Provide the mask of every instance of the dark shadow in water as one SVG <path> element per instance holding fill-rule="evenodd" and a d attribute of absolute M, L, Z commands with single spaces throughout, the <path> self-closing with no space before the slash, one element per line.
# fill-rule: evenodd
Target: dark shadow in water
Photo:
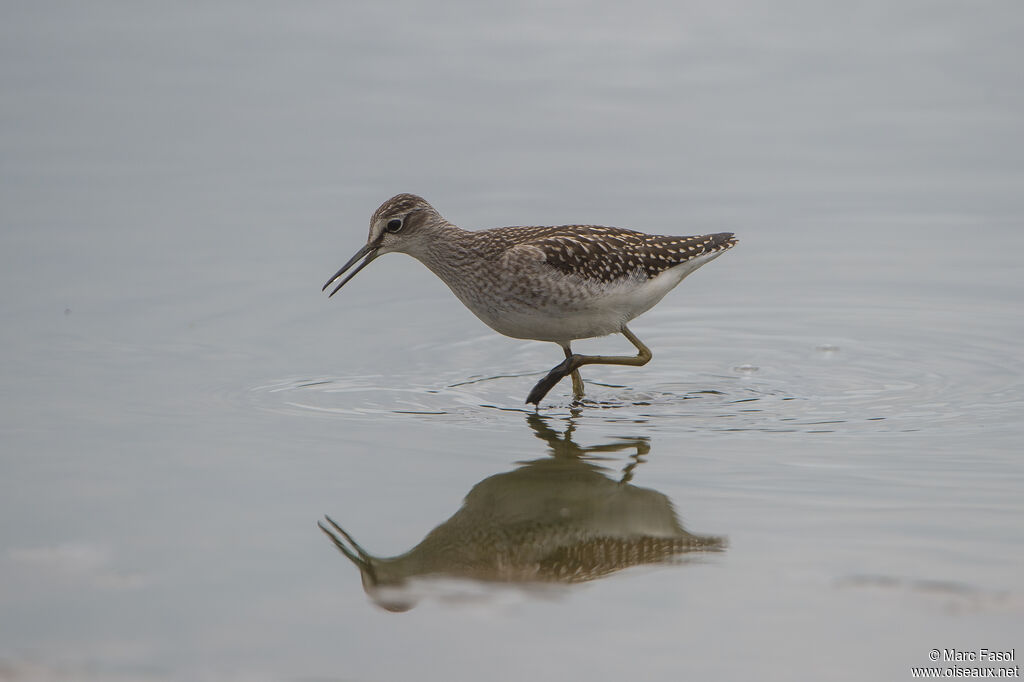
<path fill-rule="evenodd" d="M 604 577 L 631 566 L 678 561 L 687 553 L 725 550 L 724 537 L 694 535 L 683 528 L 669 499 L 662 493 L 630 484 L 633 471 L 651 449 L 647 438 L 625 439 L 598 446 L 581 447 L 572 440 L 573 420 L 563 434 L 553 430 L 542 415 L 530 414 L 526 420 L 537 436 L 548 444 L 552 456 L 520 463 L 519 468 L 485 478 L 469 491 L 461 508 L 408 552 L 390 558 L 371 556 L 332 518 L 318 524 L 345 557 L 360 569 L 364 590 L 377 605 L 390 611 L 407 611 L 435 585 L 445 581 L 470 581 L 478 584 L 532 586 L 580 583 Z M 608 470 L 594 463 L 595 453 L 614 453 L 633 450 L 618 481 L 605 474 Z"/>

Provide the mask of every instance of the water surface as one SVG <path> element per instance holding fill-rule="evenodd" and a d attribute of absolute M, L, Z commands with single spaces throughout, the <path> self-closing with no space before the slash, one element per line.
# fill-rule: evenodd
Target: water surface
<path fill-rule="evenodd" d="M 16 680 L 435 679 L 904 679 L 936 648 L 1021 649 L 1024 634 L 1021 427 L 1024 414 L 1022 168 L 1021 11 L 1016 4 L 902 3 L 648 3 L 565 6 L 385 3 L 364 7 L 231 3 L 189 8 L 106 3 L 4 4 L 0 69 L 0 344 L 0 678 Z M 630 326 L 655 354 L 647 367 L 584 367 L 588 399 L 575 406 L 565 381 L 535 410 L 522 403 L 531 386 L 562 357 L 556 345 L 505 339 L 484 328 L 424 267 L 400 255 L 379 259 L 329 301 L 318 288 L 362 244 L 372 209 L 399 191 L 419 192 L 461 227 L 592 222 L 663 233 L 736 232 L 741 242 Z M 580 352 L 628 352 L 628 343 L 616 337 L 578 343 Z M 367 592 L 357 563 L 412 556 L 376 569 Z M 318 520 L 338 538 L 348 557 L 317 526 Z"/>

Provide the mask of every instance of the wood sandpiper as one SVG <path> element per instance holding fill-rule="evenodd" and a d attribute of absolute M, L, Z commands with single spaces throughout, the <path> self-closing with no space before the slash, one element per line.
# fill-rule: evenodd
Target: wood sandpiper
<path fill-rule="evenodd" d="M 566 358 L 535 385 L 525 402 L 536 404 L 565 376 L 571 376 L 575 400 L 581 400 L 585 389 L 578 368 L 591 364 L 644 366 L 652 357 L 651 352 L 625 325 L 654 306 L 687 275 L 738 243 L 731 232 L 692 236 L 657 236 L 620 228 L 589 225 L 504 227 L 466 232 L 446 220 L 422 197 L 400 193 L 382 204 L 372 215 L 367 243 L 324 284 L 323 291 L 357 265 L 329 294 L 333 295 L 372 260 L 385 253 L 401 251 L 419 260 L 445 283 L 467 308 L 492 329 L 508 337 L 555 342 L 561 346 Z M 637 356 L 591 356 L 572 353 L 570 342 L 604 335 L 621 333 L 639 350 Z"/>

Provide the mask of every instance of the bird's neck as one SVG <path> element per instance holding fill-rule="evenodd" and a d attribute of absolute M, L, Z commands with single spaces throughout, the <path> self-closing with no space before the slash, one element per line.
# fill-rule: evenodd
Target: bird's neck
<path fill-rule="evenodd" d="M 472 242 L 472 233 L 449 223 L 438 226 L 431 231 L 411 255 L 419 260 L 447 284 L 451 287 L 467 269 L 480 265 L 479 259 L 473 257 Z"/>

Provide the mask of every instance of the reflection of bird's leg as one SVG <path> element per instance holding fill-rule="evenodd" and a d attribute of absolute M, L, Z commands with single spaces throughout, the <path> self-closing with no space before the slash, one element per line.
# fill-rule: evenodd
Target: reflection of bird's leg
<path fill-rule="evenodd" d="M 527 414 L 526 419 L 536 436 L 547 443 L 550 448 L 552 457 L 579 458 L 585 454 L 584 450 L 577 445 L 572 439 L 571 434 L 575 427 L 574 423 L 571 419 L 567 420 L 568 425 L 564 433 L 557 432 L 548 425 L 548 418 L 542 416 L 535 412 Z"/>
<path fill-rule="evenodd" d="M 554 368 L 534 386 L 527 398 L 526 403 L 538 404 L 543 397 L 565 376 L 573 375 L 574 394 L 577 392 L 578 367 L 590 364 L 604 364 L 641 366 L 649 362 L 652 357 L 651 351 L 624 325 L 620 331 L 637 349 L 639 353 L 635 356 L 596 356 L 578 355 L 571 352 L 568 343 L 563 346 L 566 356 L 566 360 Z M 579 379 L 579 391 L 576 399 L 582 396 L 582 380 Z"/>
<path fill-rule="evenodd" d="M 651 450 L 648 442 L 645 440 L 640 442 L 636 443 L 637 450 L 634 454 L 630 455 L 630 463 L 626 465 L 623 470 L 623 475 L 619 484 L 628 484 L 632 479 L 634 470 L 641 462 L 646 461 L 644 457 Z"/>
<path fill-rule="evenodd" d="M 536 436 L 547 443 L 553 457 L 578 458 L 592 458 L 599 453 L 615 453 L 630 449 L 636 449 L 629 457 L 629 463 L 624 467 L 621 483 L 628 483 L 632 478 L 633 470 L 642 462 L 646 461 L 646 456 L 650 451 L 650 440 L 646 437 L 620 439 L 616 442 L 592 446 L 580 446 L 573 441 L 572 435 L 576 427 L 575 421 L 571 418 L 566 420 L 567 424 L 565 431 L 560 434 L 548 425 L 550 419 L 534 412 L 526 414 L 526 421 L 533 430 Z"/>

